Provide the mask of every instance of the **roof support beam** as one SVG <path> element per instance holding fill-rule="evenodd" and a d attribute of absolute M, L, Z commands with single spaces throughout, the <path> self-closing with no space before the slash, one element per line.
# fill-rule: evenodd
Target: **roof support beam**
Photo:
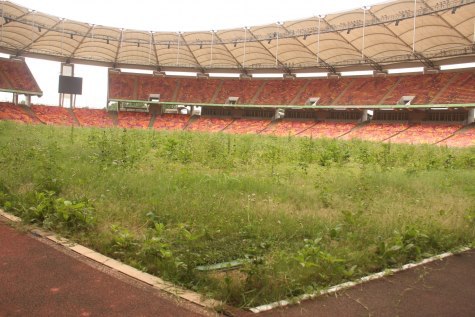
<path fill-rule="evenodd" d="M 152 42 L 151 44 L 153 45 L 154 54 L 156 62 L 157 70 L 160 71 L 161 69 L 159 60 L 157 50 L 155 43 L 155 41 L 154 32 L 151 32 Z"/>
<path fill-rule="evenodd" d="M 186 47 L 190 53 L 194 60 L 198 68 L 200 69 L 201 73 L 205 73 L 205 71 L 204 67 L 200 64 L 195 55 L 191 50 L 189 46 L 182 33 L 179 33 L 179 35 L 183 42 Z"/>
<path fill-rule="evenodd" d="M 441 16 L 439 12 L 436 11 L 435 14 L 441 21 L 445 24 L 453 31 L 459 35 L 460 37 L 461 38 L 466 41 L 468 45 L 472 44 L 472 41 L 468 38 L 466 37 L 445 19 Z M 420 0 L 422 4 L 423 4 L 428 8 L 432 10 L 433 10 L 424 0 Z"/>
<path fill-rule="evenodd" d="M 64 21 L 62 20 L 61 20 L 56 23 L 50 28 L 46 30 L 28 44 L 21 48 L 18 53 L 20 55 L 27 50 L 39 40 L 52 31 L 58 25 Z"/>
<path fill-rule="evenodd" d="M 420 53 L 416 51 L 414 51 L 413 56 L 415 57 L 427 67 L 432 68 L 435 66 L 433 62 Z M 412 51 L 412 46 L 409 44 L 403 41 L 401 37 L 391 30 L 385 23 L 381 24 L 387 31 L 391 33 L 391 35 L 395 37 L 394 38 L 398 39 L 400 43 L 401 43 L 409 49 L 409 51 Z M 367 10 L 374 19 L 379 20 L 377 16 L 370 10 Z"/>
<path fill-rule="evenodd" d="M 123 35 L 124 29 L 121 29 L 121 31 L 119 39 L 117 46 L 117 48 L 114 60 L 114 68 L 116 68 L 118 64 L 118 58 L 120 51 L 120 50 L 122 46 Z"/>
<path fill-rule="evenodd" d="M 317 59 L 332 73 L 336 73 L 336 72 L 335 68 L 320 57 L 314 52 L 309 49 L 309 47 L 302 42 L 299 37 L 295 37 L 295 39 L 300 45 Z M 289 30 L 282 25 L 282 28 L 287 31 Z"/>
<path fill-rule="evenodd" d="M 222 43 L 224 44 L 221 44 L 224 48 L 234 60 L 237 66 L 242 70 L 244 69 L 242 65 L 230 51 L 227 47 L 226 44 L 223 43 L 221 39 L 217 33 L 215 33 L 215 37 L 217 38 L 218 42 Z"/>
<path fill-rule="evenodd" d="M 248 32 L 255 40 L 258 43 L 270 54 L 273 58 L 277 60 L 278 65 L 288 74 L 291 75 L 292 73 L 290 69 L 286 66 L 279 60 L 278 60 L 276 55 L 271 52 L 270 51 L 262 42 L 263 41 L 258 40 L 251 30 L 249 28 Z"/>
<path fill-rule="evenodd" d="M 28 12 L 24 14 L 14 18 L 15 19 L 13 19 L 9 17 L 2 16 L 4 20 L 0 25 L 0 27 L 2 27 L 7 24 L 23 18 L 31 14 L 31 12 Z M 6 21 L 9 20 L 8 22 Z"/>
<path fill-rule="evenodd" d="M 382 71 L 383 69 L 383 67 L 379 64 L 370 58 L 366 55 L 359 49 L 357 48 L 342 35 L 341 34 L 340 32 L 336 31 L 335 30 L 335 34 L 342 38 L 344 42 L 345 42 L 350 46 L 362 56 L 364 57 L 365 62 L 369 63 L 374 70 Z M 326 20 L 324 17 L 322 20 L 323 21 L 329 26 L 331 25 L 326 21 Z M 369 11 L 371 10 L 366 10 Z"/>
<path fill-rule="evenodd" d="M 85 40 L 92 31 L 94 29 L 95 25 L 92 25 L 88 30 L 76 47 L 70 55 L 69 60 L 73 58 L 74 58 L 74 56 L 77 51 L 84 42 Z"/>

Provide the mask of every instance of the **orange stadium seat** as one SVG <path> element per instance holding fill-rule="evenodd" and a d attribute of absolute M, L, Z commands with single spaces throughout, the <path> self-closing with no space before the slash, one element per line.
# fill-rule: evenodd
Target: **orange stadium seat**
<path fill-rule="evenodd" d="M 311 127 L 317 123 L 312 120 L 303 121 L 283 119 L 283 120 L 279 121 L 272 125 L 268 126 L 261 134 L 270 135 L 282 136 L 295 135 Z"/>
<path fill-rule="evenodd" d="M 223 104 L 226 102 L 228 97 L 239 97 L 239 104 L 250 104 L 257 93 L 263 82 L 262 80 L 235 79 L 234 79 L 225 80 L 218 94 L 215 102 Z"/>
<path fill-rule="evenodd" d="M 144 75 L 136 74 L 134 75 L 137 79 L 137 95 L 136 99 L 141 100 L 148 100 L 150 94 L 160 94 L 160 101 L 177 101 L 174 98 L 174 93 L 180 80 L 179 78 L 170 78 L 153 76 L 149 75 Z"/>
<path fill-rule="evenodd" d="M 156 116 L 153 128 L 157 130 L 183 130 L 188 122 L 190 118 L 191 117 L 187 115 L 173 114 L 164 114 L 160 116 Z"/>
<path fill-rule="evenodd" d="M 112 119 L 109 115 L 105 110 L 93 109 L 77 108 L 73 110 L 73 111 L 81 126 L 96 127 L 111 127 L 115 125 Z"/>
<path fill-rule="evenodd" d="M 5 88 L 14 90 L 18 91 L 35 92 L 39 92 L 41 91 L 32 74 L 30 70 L 25 62 L 20 60 L 6 59 L 0 59 L 0 70 L 4 78 L 0 82 L 0 88 Z"/>
<path fill-rule="evenodd" d="M 255 103 L 257 104 L 270 105 L 290 105 L 292 101 L 297 95 L 302 86 L 305 84 L 306 80 L 298 79 L 288 80 L 272 80 L 266 81 L 261 92 L 258 97 Z"/>
<path fill-rule="evenodd" d="M 271 123 L 270 119 L 266 120 L 267 119 L 236 119 L 225 131 L 226 133 L 245 134 L 257 134 L 263 130 Z"/>
<path fill-rule="evenodd" d="M 383 102 L 383 103 L 388 105 L 397 104 L 402 96 L 415 96 L 415 98 L 412 102 L 412 104 L 427 104 L 432 103 L 432 101 L 436 96 L 449 82 L 455 75 L 454 73 L 441 73 L 439 74 L 411 75 L 401 76 L 399 81 L 391 92 Z"/>
<path fill-rule="evenodd" d="M 207 117 L 199 117 L 199 118 L 191 123 L 187 128 L 187 130 L 194 131 L 217 132 L 221 131 L 224 129 L 233 122 L 233 118 L 227 118 Z"/>
<path fill-rule="evenodd" d="M 475 72 L 468 72 L 466 73 L 455 74 L 456 78 L 450 84 L 439 97 L 434 100 L 434 103 L 450 104 L 467 103 L 475 103 Z"/>
<path fill-rule="evenodd" d="M 341 136 L 351 131 L 357 124 L 356 122 L 337 122 L 330 121 L 326 122 L 319 122 L 313 126 L 297 135 L 302 136 L 318 138 L 326 137 L 327 138 L 336 138 Z"/>
<path fill-rule="evenodd" d="M 180 83 L 176 99 L 177 101 L 186 103 L 190 102 L 203 103 L 211 103 L 212 98 L 218 86 L 221 81 L 217 79 L 199 78 L 184 78 L 180 79 Z"/>
<path fill-rule="evenodd" d="M 475 126 L 466 129 L 455 134 L 451 137 L 444 141 L 438 144 L 443 145 L 444 145 L 452 147 L 466 147 L 475 146 Z"/>
<path fill-rule="evenodd" d="M 409 128 L 409 125 L 404 123 L 378 123 L 372 122 L 366 125 L 365 125 L 358 129 L 353 130 L 352 132 L 342 137 L 342 139 L 348 140 L 353 138 L 371 141 L 382 141 L 387 139 Z"/>
<path fill-rule="evenodd" d="M 20 107 L 11 103 L 0 102 L 0 120 L 7 120 L 19 122 L 24 123 L 40 123 L 40 122 L 37 118 L 33 117 Z"/>
<path fill-rule="evenodd" d="M 312 97 L 319 97 L 320 99 L 318 103 L 320 105 L 331 105 L 335 100 L 344 90 L 351 82 L 353 80 L 350 78 L 340 78 L 338 79 L 312 79 L 306 88 L 301 94 L 297 103 L 301 105 L 305 104 L 308 99 Z"/>
<path fill-rule="evenodd" d="M 49 125 L 63 125 L 70 126 L 77 125 L 75 121 L 69 110 L 65 108 L 54 106 L 48 106 L 33 105 L 31 108 L 38 118 L 43 122 Z"/>
<path fill-rule="evenodd" d="M 382 99 L 389 90 L 397 83 L 397 77 L 370 77 L 368 78 L 353 78 L 351 84 L 338 100 L 338 104 L 345 105 L 372 105 L 379 104 Z"/>
<path fill-rule="evenodd" d="M 425 123 L 423 124 L 416 124 L 392 138 L 388 139 L 389 142 L 398 143 L 421 144 L 433 144 L 443 140 L 449 137 L 464 126 L 460 124 L 439 124 Z"/>
<path fill-rule="evenodd" d="M 133 100 L 137 99 L 135 88 L 137 84 L 137 77 L 133 74 L 126 74 L 113 72 L 109 72 L 109 99 Z"/>
<path fill-rule="evenodd" d="M 138 112 L 123 112 L 123 111 L 118 113 L 118 119 L 119 127 L 124 128 L 132 128 L 147 129 L 149 126 L 151 118 L 151 114 L 150 113 Z"/>

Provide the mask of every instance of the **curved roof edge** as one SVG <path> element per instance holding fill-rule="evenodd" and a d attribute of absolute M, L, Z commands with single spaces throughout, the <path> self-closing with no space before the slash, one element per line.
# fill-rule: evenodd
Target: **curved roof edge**
<path fill-rule="evenodd" d="M 2 1 L 0 24 L 0 51 L 14 56 L 32 57 L 58 61 L 112 67 L 145 69 L 165 71 L 180 71 L 240 73 L 274 73 L 335 72 L 361 70 L 383 71 L 392 68 L 423 66 L 427 68 L 435 68 L 441 64 L 475 62 L 475 0 L 396 0 L 358 9 L 305 19 L 238 29 L 230 29 L 213 32 L 206 31 L 175 33 L 119 29 L 64 19 L 25 8 L 8 1 Z"/>

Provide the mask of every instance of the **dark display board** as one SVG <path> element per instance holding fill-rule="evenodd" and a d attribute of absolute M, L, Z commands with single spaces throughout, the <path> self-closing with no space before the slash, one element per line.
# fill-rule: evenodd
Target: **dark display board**
<path fill-rule="evenodd" d="M 59 75 L 59 80 L 58 93 L 69 94 L 81 95 L 82 93 L 82 86 L 83 78 L 81 77 L 75 77 Z"/>

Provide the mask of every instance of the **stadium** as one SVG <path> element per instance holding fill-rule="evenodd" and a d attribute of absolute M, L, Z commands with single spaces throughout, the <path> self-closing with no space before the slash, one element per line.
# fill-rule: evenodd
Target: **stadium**
<path fill-rule="evenodd" d="M 0 91 L 11 99 L 0 104 L 0 207 L 29 223 L 50 230 L 117 260 L 226 305 L 250 309 L 275 302 L 307 298 L 329 287 L 464 247 L 472 247 L 475 240 L 475 70 L 475 0 L 396 0 L 343 12 L 279 23 L 207 32 L 160 32 L 107 27 L 58 17 L 26 8 L 6 0 L 1 2 L 0 51 Z M 76 97 L 82 94 L 83 77 L 75 76 L 76 65 L 91 65 L 107 68 L 107 104 L 76 107 Z M 41 105 L 43 92 L 28 64 L 28 57 L 61 63 L 58 85 L 59 105 Z"/>

